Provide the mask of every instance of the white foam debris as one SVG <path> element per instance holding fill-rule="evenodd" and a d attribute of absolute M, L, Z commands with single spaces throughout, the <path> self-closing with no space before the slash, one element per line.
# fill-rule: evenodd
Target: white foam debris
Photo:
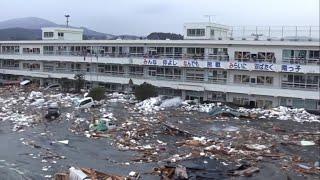
<path fill-rule="evenodd" d="M 301 142 L 300 140 L 300 144 L 303 146 L 311 146 L 315 145 L 315 142 L 313 141 L 308 141 L 302 140 Z"/>
<path fill-rule="evenodd" d="M 177 107 L 181 105 L 183 101 L 182 101 L 181 97 L 175 97 L 173 98 L 164 100 L 161 104 L 160 107 L 163 108 L 173 107 Z"/>
<path fill-rule="evenodd" d="M 42 98 L 43 96 L 42 92 L 34 91 L 32 91 L 29 95 L 28 99 Z"/>
<path fill-rule="evenodd" d="M 301 108 L 291 108 L 280 106 L 275 108 L 269 109 L 254 108 L 250 109 L 244 108 L 239 108 L 238 111 L 252 114 L 256 114 L 263 117 L 264 118 L 274 118 L 280 120 L 290 120 L 298 122 L 320 122 L 320 116 L 308 113 L 305 109 Z"/>
<path fill-rule="evenodd" d="M 149 114 L 154 113 L 165 108 L 181 106 L 181 109 L 188 111 L 193 111 L 204 112 L 208 113 L 212 111 L 214 107 L 221 106 L 222 104 L 218 102 L 218 103 L 201 104 L 195 101 L 188 100 L 183 102 L 180 97 L 176 97 L 169 99 L 165 99 L 161 96 L 150 98 L 136 104 L 136 109 L 138 109 L 140 113 Z M 305 109 L 301 108 L 291 108 L 280 106 L 278 107 L 269 109 L 255 108 L 251 108 L 251 109 L 240 107 L 234 110 L 241 113 L 249 115 L 257 115 L 257 119 L 271 119 L 286 120 L 290 120 L 298 122 L 320 122 L 320 116 L 308 113 Z M 225 106 L 226 112 L 232 108 Z"/>
<path fill-rule="evenodd" d="M 123 103 L 128 102 L 134 102 L 135 100 L 135 96 L 131 94 L 124 94 L 116 92 L 109 94 L 106 96 L 111 99 L 108 100 L 108 102 L 119 102 Z"/>
<path fill-rule="evenodd" d="M 160 96 L 156 97 L 152 97 L 143 101 L 138 103 L 135 105 L 136 109 L 138 109 L 140 113 L 149 114 L 157 112 L 157 111 L 165 109 L 165 108 L 176 107 L 180 106 L 183 102 L 181 98 L 179 97 L 175 97 L 167 99 L 166 100 L 164 96 Z"/>
<path fill-rule="evenodd" d="M 35 106 L 40 106 L 44 104 L 45 103 L 45 99 L 41 98 L 42 99 L 36 99 L 35 101 L 30 104 L 30 105 Z"/>
<path fill-rule="evenodd" d="M 203 104 L 195 103 L 197 102 L 187 100 L 187 101 L 182 102 L 182 106 L 183 105 L 181 108 L 187 111 L 192 111 L 205 112 L 207 113 L 211 111 L 216 105 L 215 103 Z"/>
<path fill-rule="evenodd" d="M 42 115 L 41 111 L 34 109 L 37 108 L 41 108 L 46 106 L 51 103 L 59 102 L 62 107 L 70 107 L 72 104 L 72 98 L 74 98 L 74 95 L 66 94 L 49 94 L 45 95 L 41 92 L 35 91 L 28 93 L 22 91 L 18 93 L 21 96 L 0 97 L 0 121 L 10 121 L 14 124 L 12 131 L 22 131 L 21 129 L 24 127 L 28 127 L 37 122 L 40 122 L 42 119 Z"/>
<path fill-rule="evenodd" d="M 280 106 L 278 107 L 269 109 L 255 108 L 251 108 L 251 109 L 240 107 L 236 109 L 235 110 L 241 113 L 248 114 L 253 114 L 257 115 L 258 119 L 271 119 L 286 120 L 290 120 L 298 122 L 320 122 L 320 116 L 308 113 L 305 109 L 301 108 L 291 108 Z M 209 113 L 215 106 L 219 106 L 222 104 L 220 103 L 200 104 L 193 101 L 185 101 L 181 104 L 183 104 L 182 109 L 186 111 L 192 111 L 205 112 Z"/>
<path fill-rule="evenodd" d="M 246 144 L 246 147 L 250 149 L 257 150 L 263 150 L 269 148 L 267 146 L 258 144 Z"/>
<path fill-rule="evenodd" d="M 154 111 L 158 111 L 160 110 L 161 96 L 157 96 L 159 97 L 152 97 L 141 102 L 140 102 L 135 105 L 137 109 L 138 109 L 140 113 L 149 114 L 156 112 Z"/>

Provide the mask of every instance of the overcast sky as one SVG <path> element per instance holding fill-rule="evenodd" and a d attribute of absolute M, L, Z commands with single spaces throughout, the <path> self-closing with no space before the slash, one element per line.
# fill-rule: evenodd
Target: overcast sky
<path fill-rule="evenodd" d="M 13 18 L 26 17 L 41 17 L 60 24 L 65 24 L 64 14 L 68 12 L 71 16 L 70 23 L 73 26 L 84 26 L 102 32 L 113 34 L 124 34 L 145 35 L 151 32 L 167 32 L 182 33 L 183 22 L 208 21 L 203 15 L 210 14 L 216 15 L 213 22 L 229 25 L 310 25 L 319 26 L 319 0 L 86 0 L 88 1 L 80 0 L 1 0 L 0 9 L 0 21 Z"/>

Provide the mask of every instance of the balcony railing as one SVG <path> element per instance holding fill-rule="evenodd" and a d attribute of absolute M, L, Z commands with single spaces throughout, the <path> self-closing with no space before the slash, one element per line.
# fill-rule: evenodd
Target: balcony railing
<path fill-rule="evenodd" d="M 282 61 L 282 62 L 286 63 L 295 64 L 303 64 L 301 65 L 315 64 L 320 65 L 320 59 L 310 58 L 288 58 L 284 57 Z"/>
<path fill-rule="evenodd" d="M 231 86 L 245 86 L 258 88 L 279 89 L 301 90 L 308 91 L 319 91 L 320 87 L 320 84 L 293 83 L 287 82 L 281 82 L 281 86 L 280 87 L 272 85 L 259 85 L 247 83 L 248 84 L 238 83 L 234 83 L 226 81 L 222 79 L 212 80 L 214 79 L 208 79 L 207 82 L 203 76 L 188 76 L 184 77 L 181 75 L 160 75 L 150 76 L 152 75 L 140 76 L 142 75 L 135 76 L 131 74 L 123 72 L 106 72 L 102 73 L 100 72 L 98 73 L 94 71 L 90 72 L 88 72 L 82 69 L 72 69 L 60 68 L 56 68 L 56 70 L 54 71 L 47 71 L 35 70 L 31 72 L 36 73 L 46 72 L 53 73 L 57 73 L 74 74 L 81 73 L 86 75 L 95 76 L 100 77 L 98 76 L 105 77 L 103 76 L 120 77 L 133 78 L 142 79 L 159 80 L 174 81 L 189 82 L 200 83 L 204 83 L 223 84 Z M 16 67 L 1 67 L 0 69 L 16 70 L 20 70 Z M 25 71 L 29 71 L 26 69 L 20 71 Z"/>
<path fill-rule="evenodd" d="M 282 89 L 283 88 L 288 89 L 307 90 L 312 90 L 314 91 L 319 90 L 319 86 L 320 86 L 319 84 L 313 84 L 299 83 L 283 82 L 281 84 Z"/>

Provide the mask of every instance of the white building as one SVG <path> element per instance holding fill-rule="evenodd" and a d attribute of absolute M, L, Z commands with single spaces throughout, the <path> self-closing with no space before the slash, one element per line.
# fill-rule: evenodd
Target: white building
<path fill-rule="evenodd" d="M 83 29 L 68 28 L 58 27 L 49 27 L 47 28 L 42 28 L 42 39 L 45 40 L 82 40 L 83 38 Z"/>
<path fill-rule="evenodd" d="M 43 85 L 60 82 L 62 78 L 73 79 L 76 73 L 84 73 L 88 88 L 93 85 L 105 86 L 109 91 L 125 91 L 129 80 L 132 79 L 134 84 L 140 84 L 144 82 L 150 83 L 158 87 L 161 94 L 180 96 L 186 99 L 199 99 L 205 101 L 221 101 L 232 102 L 236 104 L 260 107 L 283 106 L 302 107 L 313 110 L 320 110 L 320 94 L 319 96 L 320 81 L 319 39 L 312 39 L 314 28 L 305 32 L 310 34 L 307 39 L 300 39 L 300 34 L 296 33 L 288 39 L 283 31 L 279 38 L 269 30 L 264 36 L 259 36 L 258 28 L 254 29 L 255 34 L 246 36 L 243 28 L 241 31 L 242 37 L 235 36 L 236 32 L 233 27 L 229 27 L 212 23 L 190 23 L 184 26 L 185 40 L 82 40 L 79 35 L 82 31 L 66 28 L 43 28 L 45 38 L 40 41 L 0 41 L 0 79 L 28 79 Z M 44 32 L 54 32 L 49 38 Z M 59 37 L 59 33 L 64 33 L 63 38 Z"/>

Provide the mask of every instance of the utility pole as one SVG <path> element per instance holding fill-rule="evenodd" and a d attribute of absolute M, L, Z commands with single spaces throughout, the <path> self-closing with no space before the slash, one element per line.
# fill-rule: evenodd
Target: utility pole
<path fill-rule="evenodd" d="M 69 25 L 69 19 L 70 15 L 68 14 L 65 15 L 66 19 L 66 26 L 68 29 Z"/>

